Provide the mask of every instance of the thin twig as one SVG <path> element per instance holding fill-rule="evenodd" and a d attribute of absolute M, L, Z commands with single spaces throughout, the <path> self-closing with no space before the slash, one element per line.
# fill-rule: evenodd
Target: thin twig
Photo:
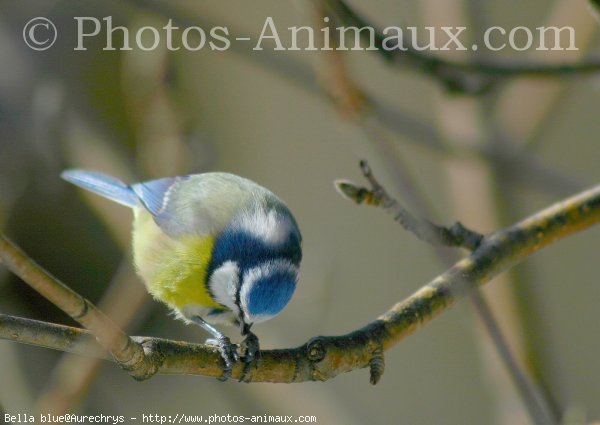
<path fill-rule="evenodd" d="M 499 166 L 510 166 L 511 172 L 507 177 L 517 180 L 545 193 L 563 197 L 582 189 L 588 185 L 538 162 L 526 152 L 506 152 L 498 150 L 490 151 L 484 148 L 471 151 L 456 148 L 445 142 L 435 128 L 392 105 L 363 91 L 365 107 L 363 108 L 385 128 L 403 140 L 441 154 L 464 155 L 469 153 L 480 156 Z M 260 66 L 279 78 L 285 79 L 292 85 L 320 98 L 331 97 L 331 93 L 324 95 L 324 91 L 307 64 L 297 60 L 291 55 L 285 55 L 280 52 L 274 53 L 268 49 L 256 51 L 238 43 L 232 43 L 229 51 L 244 59 Z M 171 3 L 148 0 L 129 0 L 125 2 L 112 2 L 123 8 L 130 6 L 138 7 L 148 12 L 172 19 L 179 27 L 199 26 L 205 28 L 210 28 L 216 25 L 202 16 L 196 15 L 188 11 L 182 12 Z M 242 34 L 230 29 L 230 38 L 234 39 Z"/>
<path fill-rule="evenodd" d="M 380 379 L 372 373 L 383 369 L 379 361 L 382 350 L 387 350 L 453 305 L 458 297 L 489 281 L 495 276 L 518 263 L 542 248 L 567 236 L 590 227 L 600 222 L 600 185 L 556 204 L 513 225 L 485 237 L 473 252 L 412 295 L 366 326 L 346 335 L 331 337 L 316 337 L 299 347 L 291 349 L 261 351 L 261 365 L 252 371 L 252 381 L 285 382 L 298 382 L 330 379 L 341 373 L 349 372 L 358 368 L 371 367 L 373 383 Z M 144 346 L 146 362 L 153 366 L 152 372 L 174 374 L 192 374 L 218 377 L 222 374 L 220 353 L 213 347 L 151 338 L 133 338 L 136 344 Z M 72 328 L 0 315 L 0 338 L 71 351 L 90 350 L 90 342 L 79 342 L 79 336 L 89 336 L 88 332 Z M 33 276 L 29 273 L 23 273 L 21 269 L 29 270 L 34 263 L 24 255 L 24 261 L 11 264 L 11 269 L 27 280 Z M 237 378 L 242 374 L 244 365 L 238 362 L 233 369 L 232 377 Z M 5 261 L 13 256 L 4 254 L 7 246 L 4 242 L 0 247 L 0 254 Z M 94 350 L 98 356 L 104 357 L 96 345 Z M 9 251 L 15 249 L 8 244 Z"/>
<path fill-rule="evenodd" d="M 525 337 L 523 341 L 523 361 L 527 364 L 529 372 L 547 403 L 548 410 L 556 417 L 561 417 L 564 413 L 565 406 L 561 406 L 555 394 L 556 388 L 560 388 L 560 383 L 556 381 L 551 382 L 548 377 L 555 378 L 560 375 L 560 360 L 554 355 L 550 356 L 549 346 L 552 342 L 548 332 L 549 323 L 546 319 L 541 308 L 542 296 L 538 291 L 543 289 L 533 279 L 533 269 L 536 263 L 528 262 L 509 271 L 513 287 L 515 307 L 513 310 L 518 321 L 521 334 Z M 519 215 L 518 202 L 514 187 L 503 178 L 504 174 L 493 168 L 494 178 L 498 193 L 498 212 L 501 222 L 513 222 Z M 551 358 L 553 362 L 549 363 Z"/>
<path fill-rule="evenodd" d="M 334 185 L 343 196 L 359 204 L 364 203 L 369 205 L 380 206 L 393 216 L 395 221 L 402 225 L 404 229 L 413 233 L 420 239 L 431 244 L 453 247 L 462 247 L 472 251 L 476 249 L 483 239 L 482 235 L 465 227 L 459 221 L 450 227 L 439 226 L 425 219 L 415 217 L 395 199 L 390 196 L 385 189 L 376 179 L 366 161 L 362 159 L 360 166 L 363 176 L 369 181 L 371 188 L 358 187 L 354 183 L 344 180 L 337 180 Z"/>
<path fill-rule="evenodd" d="M 530 410 L 531 416 L 536 419 L 536 423 L 547 425 L 559 423 L 559 413 L 553 409 L 553 404 L 542 390 L 537 383 L 524 374 L 521 367 L 517 362 L 515 357 L 511 351 L 509 345 L 499 327 L 488 305 L 483 298 L 480 292 L 473 291 L 471 297 L 473 306 L 477 311 L 480 319 L 487 332 L 492 338 L 494 342 L 494 346 L 499 352 L 504 364 L 508 369 L 511 377 L 515 380 L 515 384 L 519 393 L 525 404 Z"/>
<path fill-rule="evenodd" d="M 397 150 L 382 126 L 381 113 L 368 107 L 368 99 L 364 96 L 360 96 L 361 91 L 348 74 L 343 59 L 335 49 L 324 56 L 326 67 L 317 67 L 319 74 L 325 74 L 323 90 L 329 94 L 343 116 L 352 118 L 367 137 L 378 150 L 396 185 L 405 198 L 416 210 L 420 217 L 432 217 L 431 208 L 423 196 L 416 190 L 416 186 Z M 555 423 L 556 420 L 549 422 L 545 419 L 552 418 L 551 409 L 536 385 L 529 377 L 524 369 L 520 368 L 485 300 L 485 299 L 474 290 L 469 299 L 478 317 L 482 322 L 507 369 L 523 398 L 524 404 L 537 423 Z M 430 246 L 445 267 L 450 267 L 454 262 L 454 256 L 435 242 Z M 349 103 L 345 99 L 358 99 L 363 101 L 362 105 L 356 102 Z M 515 159 L 524 157 L 511 155 L 510 159 L 514 169 Z M 489 161 L 499 168 L 500 163 Z M 333 36 L 334 41 L 338 46 L 339 40 Z M 348 106 L 354 106 L 350 114 Z M 544 186 L 547 187 L 548 181 L 544 180 Z M 433 228 L 426 223 L 423 227 Z M 450 149 L 444 143 L 443 149 Z M 478 243 L 476 237 L 473 246 Z M 371 366 L 371 372 L 377 369 Z M 323 14 L 319 6 L 317 10 Z M 419 228 L 413 224 L 412 228 Z M 526 167 L 530 170 L 534 167 Z"/>
<path fill-rule="evenodd" d="M 75 363 L 71 356 L 62 356 L 53 369 L 50 377 L 47 381 L 45 387 L 36 402 L 36 411 L 41 412 L 46 412 L 59 415 L 75 410 L 89 387 L 97 376 L 101 366 L 100 359 L 94 358 L 80 359 Z M 116 273 L 111 280 L 106 291 L 98 305 L 114 323 L 122 329 L 128 325 L 134 316 L 138 314 L 142 302 L 148 298 L 145 288 L 135 281 L 135 275 L 131 267 L 129 256 L 125 255 Z"/>
<path fill-rule="evenodd" d="M 416 49 L 411 46 L 403 46 L 404 50 L 385 48 L 384 42 L 385 36 L 379 31 L 375 30 L 374 38 L 375 52 L 392 63 L 410 67 L 434 78 L 441 82 L 449 91 L 473 94 L 480 94 L 488 91 L 499 78 L 528 76 L 549 78 L 595 73 L 600 71 L 600 62 L 596 60 L 577 64 L 566 63 L 554 64 L 545 64 L 526 62 L 505 61 L 501 62 L 456 62 L 437 56 L 433 56 Z M 351 8 L 342 0 L 324 0 L 330 10 L 344 26 L 375 28 L 372 24 Z M 363 39 L 367 36 L 365 32 L 360 32 Z"/>
<path fill-rule="evenodd" d="M 405 209 L 394 199 L 390 197 L 385 189 L 376 179 L 366 161 L 360 161 L 360 167 L 364 177 L 369 181 L 371 188 L 358 187 L 352 183 L 345 181 L 336 181 L 336 187 L 343 195 L 359 204 L 364 203 L 371 205 L 380 206 L 393 214 L 395 221 L 399 222 L 405 229 L 412 232 L 421 239 L 432 244 L 437 244 L 449 246 L 461 246 L 470 250 L 476 250 L 483 240 L 483 236 L 466 228 L 458 223 L 449 229 L 432 223 L 426 220 L 416 218 Z M 552 407 L 536 384 L 524 373 L 511 352 L 509 346 L 483 297 L 476 291 L 472 291 L 471 296 L 472 304 L 488 333 L 494 342 L 495 346 L 514 380 L 517 388 L 537 423 L 546 424 L 558 423 L 557 417 Z"/>
<path fill-rule="evenodd" d="M 6 267 L 18 276 L 35 290 L 97 336 L 101 344 L 115 357 L 116 361 L 136 379 L 143 379 L 149 374 L 153 374 L 152 365 L 145 361 L 144 351 L 142 346 L 134 342 L 125 334 L 106 316 L 89 301 L 75 292 L 43 269 L 4 236 L 0 234 L 0 258 Z"/>

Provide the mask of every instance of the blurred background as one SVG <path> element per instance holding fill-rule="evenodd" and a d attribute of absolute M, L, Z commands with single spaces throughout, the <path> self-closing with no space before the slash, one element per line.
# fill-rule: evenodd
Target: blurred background
<path fill-rule="evenodd" d="M 600 101 L 598 78 L 593 74 L 551 77 L 484 77 L 487 90 L 477 95 L 448 90 L 448 85 L 407 59 L 387 60 L 372 51 L 273 51 L 273 40 L 265 40 L 262 51 L 252 50 L 268 16 L 272 17 L 284 45 L 290 46 L 290 26 L 324 27 L 323 17 L 344 24 L 335 2 L 157 1 L 0 0 L 0 228 L 42 266 L 103 309 L 129 333 L 198 342 L 207 338 L 203 331 L 174 320 L 163 305 L 151 300 L 130 267 L 130 210 L 78 190 L 58 177 L 63 168 L 78 167 L 103 171 L 129 182 L 170 175 L 217 170 L 239 174 L 263 184 L 284 199 L 296 216 L 304 236 L 304 258 L 297 294 L 281 315 L 255 329 L 264 348 L 296 347 L 314 336 L 343 334 L 364 325 L 447 269 L 448 261 L 464 253 L 453 250 L 435 250 L 406 232 L 382 210 L 347 202 L 334 191 L 333 180 L 346 177 L 363 184 L 357 161 L 366 158 L 385 187 L 411 210 L 448 226 L 457 220 L 481 232 L 493 231 L 600 181 L 597 105 Z M 464 300 L 386 353 L 386 372 L 378 386 L 370 386 L 366 369 L 322 383 L 246 385 L 193 376 L 157 376 L 140 384 L 112 364 L 1 340 L 0 348 L 0 413 L 73 412 L 132 416 L 146 414 L 316 415 L 319 424 L 531 424 L 525 407 L 471 305 Z M 598 249 L 600 233 L 597 227 L 555 244 L 487 285 L 483 292 L 516 356 L 568 424 L 600 419 L 600 340 L 597 333 L 600 296 Z M 485 28 L 550 25 L 574 27 L 578 51 L 476 51 L 476 60 L 511 64 L 522 60 L 543 63 L 581 62 L 598 50 L 597 22 L 589 5 L 581 0 L 485 1 L 481 0 L 353 1 L 346 3 L 374 26 L 466 26 L 465 43 L 480 40 Z M 151 52 L 135 47 L 135 35 L 145 25 L 161 29 L 170 18 L 178 28 L 227 26 L 232 44 L 226 51 L 203 49 L 169 51 L 165 36 Z M 0 313 L 76 326 L 74 322 L 0 266 Z M 45 51 L 32 50 L 23 41 L 23 27 L 39 15 L 50 19 L 58 29 L 57 43 Z M 106 50 L 106 16 L 129 32 L 132 50 Z M 76 17 L 94 17 L 103 25 L 98 36 L 85 38 L 85 50 L 74 50 L 78 43 Z M 458 63 L 473 60 L 473 51 L 428 52 Z M 124 46 L 125 30 L 113 31 L 113 47 Z M 153 45 L 152 32 L 141 31 L 142 44 Z M 234 41 L 235 36 L 249 36 L 253 41 Z"/>

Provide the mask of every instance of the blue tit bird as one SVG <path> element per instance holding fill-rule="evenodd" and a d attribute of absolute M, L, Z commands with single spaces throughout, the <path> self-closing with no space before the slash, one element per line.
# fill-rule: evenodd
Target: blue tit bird
<path fill-rule="evenodd" d="M 283 201 L 267 189 L 247 179 L 228 173 L 214 172 L 158 179 L 130 185 L 105 174 L 82 170 L 65 170 L 61 176 L 69 182 L 133 209 L 133 254 L 136 270 L 151 295 L 171 308 L 177 317 L 200 326 L 212 335 L 225 363 L 223 379 L 229 378 L 234 363 L 242 359 L 245 364 L 243 379 L 252 364 L 258 362 L 259 350 L 258 338 L 250 330 L 253 324 L 265 321 L 277 315 L 289 302 L 295 290 L 301 257 L 301 235 L 296 221 Z M 219 323 L 238 325 L 244 338 L 241 358 L 236 345 L 213 325 Z"/>

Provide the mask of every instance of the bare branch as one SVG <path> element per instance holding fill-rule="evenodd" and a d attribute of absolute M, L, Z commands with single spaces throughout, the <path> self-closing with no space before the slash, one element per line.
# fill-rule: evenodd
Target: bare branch
<path fill-rule="evenodd" d="M 566 196 L 588 185 L 570 176 L 541 163 L 524 150 L 513 151 L 497 149 L 491 150 L 486 146 L 469 149 L 459 149 L 449 144 L 440 136 L 435 128 L 390 104 L 365 92 L 360 92 L 348 99 L 354 101 L 363 97 L 364 104 L 362 109 L 364 115 L 371 115 L 385 128 L 406 141 L 429 149 L 443 155 L 456 155 L 475 154 L 501 168 L 510 168 L 511 172 L 506 177 L 529 185 L 545 193 L 560 196 Z M 322 99 L 326 97 L 331 98 L 334 93 L 325 94 L 309 65 L 298 60 L 292 55 L 285 55 L 280 52 L 275 54 L 267 49 L 260 51 L 255 51 L 233 42 L 230 51 L 247 61 L 257 64 L 279 78 L 286 79 L 290 84 Z M 172 19 L 181 27 L 198 26 L 209 28 L 216 26 L 205 17 L 181 10 L 171 3 L 148 0 L 129 0 L 125 2 L 112 2 L 125 9 L 138 7 L 144 11 Z M 232 39 L 242 35 L 233 30 L 229 33 Z"/>
<path fill-rule="evenodd" d="M 109 360 L 112 358 L 107 351 L 103 349 L 90 332 L 83 329 L 40 321 L 16 317 L 4 314 L 0 314 L 0 339 L 10 340 L 21 343 L 75 354 Z"/>
<path fill-rule="evenodd" d="M 377 319 L 363 327 L 346 335 L 314 338 L 297 348 L 261 351 L 261 365 L 250 373 L 254 382 L 298 382 L 330 379 L 341 373 L 367 367 L 371 368 L 371 382 L 378 382 L 383 371 L 383 351 L 387 350 L 453 305 L 459 296 L 467 293 L 547 245 L 600 222 L 600 185 L 554 205 L 520 222 L 485 237 L 472 253 Z M 152 366 L 151 372 L 166 374 L 191 374 L 217 377 L 222 375 L 221 358 L 216 349 L 209 346 L 151 338 L 135 337 L 132 344 L 143 347 L 145 352 L 144 362 Z M 104 358 L 92 340 L 89 332 L 72 328 L 0 315 L 0 338 L 84 354 L 90 352 Z M 15 247 L 1 238 L 0 256 L 13 271 L 23 278 L 37 281 L 43 272 L 45 281 L 52 278 L 19 251 L 16 257 L 14 253 Z M 232 377 L 239 378 L 245 365 L 239 363 L 234 366 Z M 47 291 L 45 285 L 31 285 Z M 149 378 L 149 373 L 135 377 Z M 59 296 L 58 303 L 64 302 Z"/>
<path fill-rule="evenodd" d="M 540 64 L 540 63 L 506 61 L 498 62 L 456 62 L 437 56 L 433 56 L 408 46 L 404 46 L 405 50 L 391 50 L 384 48 L 384 42 L 385 36 L 378 30 L 375 35 L 376 52 L 391 63 L 411 68 L 435 78 L 439 81 L 450 91 L 471 94 L 480 94 L 488 91 L 499 78 L 528 76 L 549 78 L 596 73 L 600 71 L 600 61 L 596 60 L 583 63 Z M 325 4 L 343 25 L 348 26 L 375 28 L 372 24 L 357 13 L 342 0 L 325 0 Z M 365 33 L 361 31 L 361 36 L 365 37 Z"/>
<path fill-rule="evenodd" d="M 417 218 L 406 209 L 397 201 L 389 195 L 385 189 L 376 179 L 366 161 L 362 160 L 360 164 L 361 170 L 365 178 L 369 181 L 371 188 L 358 187 L 351 182 L 344 180 L 337 180 L 334 185 L 343 196 L 359 204 L 364 203 L 371 205 L 380 206 L 393 215 L 395 221 L 399 223 L 408 231 L 412 232 L 420 239 L 431 244 L 455 247 L 462 247 L 472 251 L 476 249 L 483 239 L 482 235 L 467 228 L 458 222 L 449 228 L 437 225 L 425 219 Z"/>
<path fill-rule="evenodd" d="M 88 300 L 75 292 L 44 270 L 4 236 L 0 234 L 0 259 L 9 269 L 43 296 L 97 336 L 101 344 L 115 357 L 116 361 L 136 379 L 143 379 L 149 374 L 153 374 L 152 365 L 145 361 L 143 347 L 133 341 L 125 334 L 107 317 Z"/>

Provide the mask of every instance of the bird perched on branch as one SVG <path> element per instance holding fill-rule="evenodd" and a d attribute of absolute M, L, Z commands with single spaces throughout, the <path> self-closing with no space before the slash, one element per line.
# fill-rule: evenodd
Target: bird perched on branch
<path fill-rule="evenodd" d="M 129 185 L 108 175 L 84 170 L 67 170 L 62 173 L 62 178 L 76 185 L 133 209 L 133 252 L 136 269 L 152 296 L 168 305 L 180 319 L 197 324 L 210 333 L 215 340 L 206 341 L 217 346 L 225 363 L 223 381 L 229 378 L 234 363 L 241 359 L 245 364 L 241 380 L 259 359 L 259 339 L 250 331 L 252 324 L 268 320 L 278 314 L 290 300 L 295 289 L 301 256 L 301 236 L 296 221 L 285 204 L 269 190 L 247 179 L 228 173 L 207 173 L 160 179 Z M 240 352 L 228 337 L 214 327 L 215 322 L 237 325 L 245 338 Z"/>

